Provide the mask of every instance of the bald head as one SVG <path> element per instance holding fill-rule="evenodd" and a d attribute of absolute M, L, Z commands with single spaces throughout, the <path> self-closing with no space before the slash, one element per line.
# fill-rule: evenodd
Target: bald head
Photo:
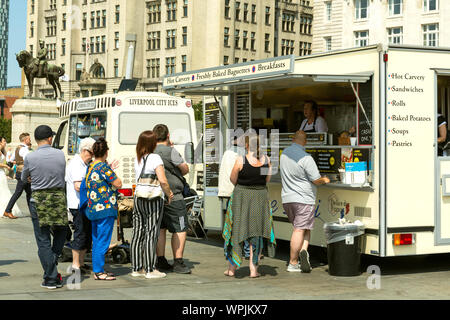
<path fill-rule="evenodd" d="M 306 133 L 302 130 L 297 130 L 294 135 L 293 142 L 301 145 L 304 146 L 306 145 L 307 138 Z"/>

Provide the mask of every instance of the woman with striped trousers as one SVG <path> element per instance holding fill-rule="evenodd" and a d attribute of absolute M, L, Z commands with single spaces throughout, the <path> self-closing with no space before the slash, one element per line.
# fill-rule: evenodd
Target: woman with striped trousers
<path fill-rule="evenodd" d="M 161 278 L 167 275 L 155 269 L 156 261 L 156 249 L 162 218 L 164 202 L 164 197 L 159 197 L 150 199 L 135 197 L 134 203 L 133 220 L 133 226 L 131 246 L 131 259 L 133 271 L 131 275 L 135 277 L 143 276 L 149 279 L 154 278 Z M 156 136 L 152 131 L 148 130 L 141 133 L 139 137 L 136 149 L 135 171 L 136 179 L 139 179 L 142 170 L 144 174 L 156 175 L 159 181 L 163 192 L 168 197 L 169 204 L 173 197 L 173 194 L 170 188 L 165 175 L 164 166 L 161 157 L 153 152 L 156 146 Z"/>

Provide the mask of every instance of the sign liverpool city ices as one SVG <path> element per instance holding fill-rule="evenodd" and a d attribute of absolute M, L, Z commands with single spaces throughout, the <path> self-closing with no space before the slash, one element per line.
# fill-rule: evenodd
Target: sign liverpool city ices
<path fill-rule="evenodd" d="M 229 67 L 219 67 L 215 69 L 208 69 L 174 75 L 166 77 L 165 76 L 163 86 L 165 89 L 177 86 L 192 86 L 212 82 L 221 82 L 232 81 L 244 78 L 259 77 L 268 75 L 288 73 L 293 71 L 294 61 L 294 56 L 286 56 L 267 60 L 259 61 L 255 61 L 248 63 L 233 65 Z"/>

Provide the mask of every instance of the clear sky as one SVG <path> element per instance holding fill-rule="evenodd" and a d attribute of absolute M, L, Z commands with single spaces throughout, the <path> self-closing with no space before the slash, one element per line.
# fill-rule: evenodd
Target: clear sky
<path fill-rule="evenodd" d="M 21 86 L 21 71 L 15 58 L 15 54 L 22 50 L 26 49 L 26 32 L 27 10 L 27 0 L 10 0 L 9 21 L 8 55 L 8 63 L 7 86 Z"/>

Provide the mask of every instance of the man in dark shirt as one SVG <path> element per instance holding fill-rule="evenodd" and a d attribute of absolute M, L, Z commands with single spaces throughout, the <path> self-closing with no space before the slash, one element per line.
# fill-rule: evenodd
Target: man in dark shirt
<path fill-rule="evenodd" d="M 31 177 L 31 183 L 32 197 L 30 201 L 30 211 L 36 240 L 38 248 L 38 253 L 44 272 L 44 282 L 40 285 L 45 288 L 52 289 L 61 288 L 63 284 L 61 276 L 58 272 L 57 267 L 57 260 L 62 251 L 68 229 L 68 223 L 66 199 L 65 194 L 65 169 L 66 163 L 63 151 L 51 147 L 54 133 L 50 127 L 46 125 L 39 125 L 34 132 L 35 139 L 38 145 L 38 149 L 34 152 L 28 154 L 24 161 L 24 166 L 21 178 L 25 184 Z"/>
<path fill-rule="evenodd" d="M 157 146 L 153 152 L 159 154 L 164 162 L 165 172 L 169 185 L 174 195 L 172 202 L 165 205 L 163 215 L 157 247 L 157 269 L 163 271 L 173 271 L 179 273 L 188 274 L 192 271 L 183 263 L 183 255 L 186 239 L 186 233 L 188 226 L 188 218 L 185 201 L 182 193 L 184 185 L 180 178 L 189 172 L 189 168 L 178 151 L 172 147 L 168 127 L 163 124 L 158 124 L 152 130 L 156 134 L 157 140 Z M 173 267 L 168 263 L 165 257 L 166 229 L 173 234 L 171 242 L 174 260 Z"/>

